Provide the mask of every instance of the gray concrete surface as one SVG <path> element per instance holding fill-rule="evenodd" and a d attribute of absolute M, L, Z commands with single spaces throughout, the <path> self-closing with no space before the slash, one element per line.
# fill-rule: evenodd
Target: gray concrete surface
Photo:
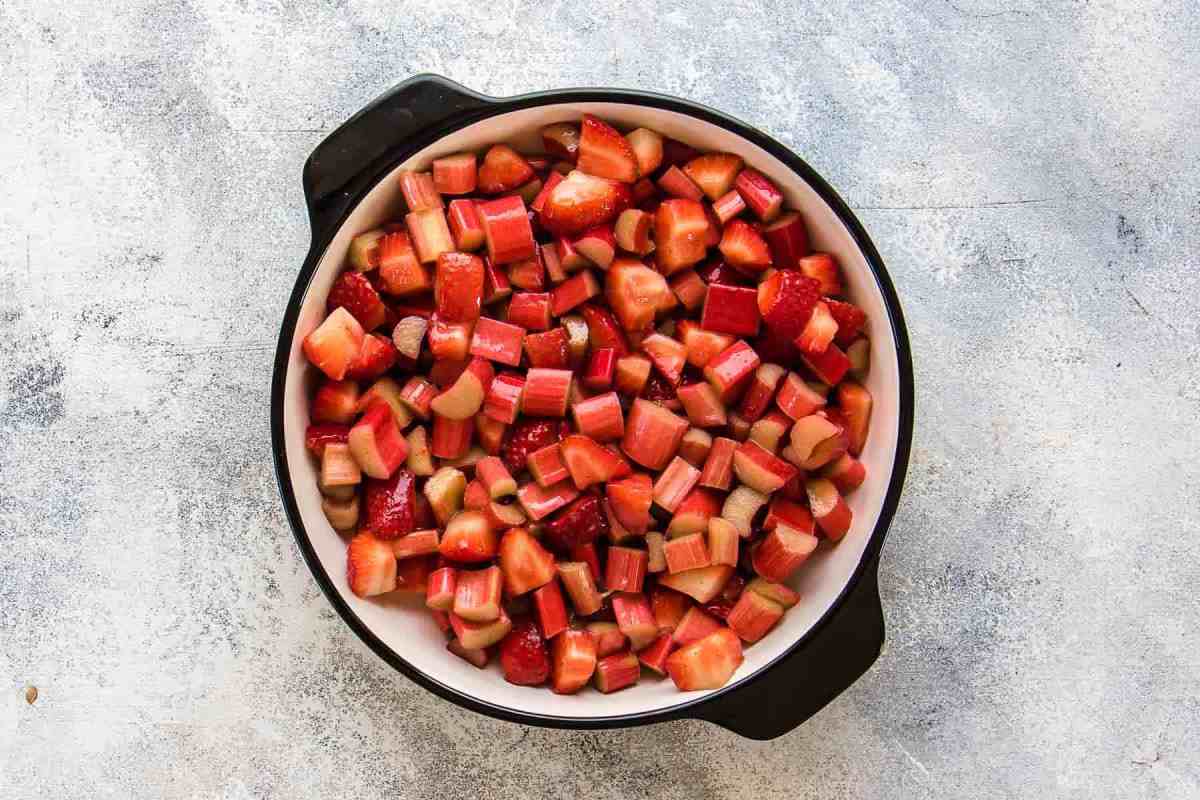
<path fill-rule="evenodd" d="M 1039 3 L 1028 0 L 772 4 L 702 0 L 690 8 L 632 0 L 597 6 L 564 2 L 88 2 L 9 0 L 0 5 L 0 797 L 652 797 L 1179 798 L 1200 796 L 1200 562 L 1197 558 L 1200 380 L 1199 16 L 1194 4 Z M 886 546 L 881 578 L 890 640 L 873 671 L 800 730 L 766 745 L 696 722 L 622 732 L 560 733 L 496 723 L 438 700 L 380 663 L 335 617 L 301 562 L 277 500 L 268 449 L 267 393 L 276 327 L 308 239 L 298 184 L 300 164 L 322 135 L 395 80 L 434 70 L 494 95 L 583 84 L 638 87 L 691 97 L 757 124 L 800 152 L 861 212 L 905 299 L 919 378 L 918 432 L 907 492 Z"/>

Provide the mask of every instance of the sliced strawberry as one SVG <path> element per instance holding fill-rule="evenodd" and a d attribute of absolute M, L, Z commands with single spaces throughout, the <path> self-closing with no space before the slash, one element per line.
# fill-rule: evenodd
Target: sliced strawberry
<path fill-rule="evenodd" d="M 599 119 L 589 114 L 584 114 L 581 123 L 577 168 L 590 175 L 633 184 L 639 177 L 638 162 L 630 144 L 616 129 Z"/>
<path fill-rule="evenodd" d="M 391 338 L 378 334 L 365 335 L 358 357 L 347 367 L 346 378 L 358 381 L 372 381 L 386 373 L 397 363 L 399 354 Z"/>
<path fill-rule="evenodd" d="M 414 474 L 405 469 L 399 469 L 390 478 L 381 480 L 367 478 L 364 489 L 365 517 L 363 527 L 380 540 L 393 540 L 414 530 L 416 483 Z"/>
<path fill-rule="evenodd" d="M 737 268 L 754 272 L 760 272 L 771 266 L 772 260 L 769 246 L 757 229 L 743 220 L 735 219 L 725 226 L 719 246 L 721 253 L 730 264 Z"/>
<path fill-rule="evenodd" d="M 524 528 L 509 529 L 503 536 L 500 542 L 498 555 L 506 593 L 510 597 L 517 597 L 553 581 L 557 574 L 554 557 Z"/>
<path fill-rule="evenodd" d="M 562 458 L 577 488 L 582 489 L 594 484 L 601 484 L 618 476 L 628 468 L 627 462 L 619 455 L 599 444 L 589 437 L 581 435 L 569 435 L 561 442 L 560 449 Z"/>
<path fill-rule="evenodd" d="M 514 190 L 527 183 L 535 177 L 534 169 L 523 156 L 512 148 L 503 144 L 496 144 L 489 149 L 478 169 L 477 188 L 485 194 L 498 194 Z"/>
<path fill-rule="evenodd" d="M 589 343 L 593 351 L 605 348 L 614 349 L 616 358 L 621 358 L 629 354 L 630 350 L 625 336 L 616 319 L 608 309 L 591 304 L 582 306 L 579 310 L 588 326 Z"/>
<path fill-rule="evenodd" d="M 662 271 L 667 275 L 697 263 L 704 259 L 707 249 L 707 240 L 710 224 L 702 204 L 694 200 L 675 198 L 663 202 L 655 211 L 655 256 Z"/>
<path fill-rule="evenodd" d="M 850 303 L 830 299 L 826 301 L 829 312 L 837 324 L 837 332 L 834 341 L 844 347 L 852 343 L 862 330 L 867 320 L 866 314 L 858 307 Z"/>
<path fill-rule="evenodd" d="M 499 657 L 506 681 L 517 685 L 536 686 L 546 682 L 550 674 L 550 660 L 548 648 L 536 624 L 530 620 L 526 619 L 514 623 L 512 630 L 501 640 L 499 647 Z"/>
<path fill-rule="evenodd" d="M 700 155 L 700 151 L 680 141 L 664 137 L 663 146 L 663 155 L 662 166 L 668 166 L 686 164 Z"/>
<path fill-rule="evenodd" d="M 819 281 L 790 270 L 780 270 L 773 273 L 758 286 L 758 302 L 759 310 L 766 325 L 780 336 L 792 341 L 802 333 L 816 305 L 821 299 Z M 775 358 L 768 359 L 780 363 L 789 363 Z"/>
<path fill-rule="evenodd" d="M 569 338 L 565 329 L 560 326 L 542 333 L 527 334 L 524 339 L 524 347 L 531 367 L 538 368 L 565 369 L 569 367 Z"/>
<path fill-rule="evenodd" d="M 589 543 L 608 533 L 609 527 L 600 499 L 594 495 L 585 494 L 544 522 L 544 534 L 547 545 L 560 553 L 569 553 L 576 547 Z"/>
<path fill-rule="evenodd" d="M 501 457 L 511 474 L 516 475 L 525 470 L 529 455 L 543 448 L 556 443 L 570 433 L 569 425 L 563 420 L 537 419 L 521 419 L 509 427 L 503 447 Z"/>
<path fill-rule="evenodd" d="M 331 313 L 339 307 L 345 308 L 362 326 L 365 331 L 371 331 L 384 323 L 386 316 L 386 309 L 376 289 L 362 273 L 347 271 L 338 276 L 330 290 L 327 301 L 327 311 Z"/>
<path fill-rule="evenodd" d="M 705 193 L 710 200 L 715 201 L 730 191 L 743 165 L 742 159 L 738 156 L 727 153 L 709 153 L 697 157 L 686 164 L 682 171 Z"/>
<path fill-rule="evenodd" d="M 720 284 L 736 286 L 746 286 L 750 283 L 746 275 L 733 268 L 722 259 L 717 257 L 696 268 L 697 275 L 709 284 Z"/>
<path fill-rule="evenodd" d="M 593 227 L 609 222 L 633 203 L 629 187 L 624 183 L 587 174 L 579 170 L 574 170 L 550 192 L 539 216 L 542 226 L 555 237 L 573 237 Z"/>
<path fill-rule="evenodd" d="M 638 332 L 645 330 L 653 321 L 657 311 L 669 299 L 674 299 L 669 285 L 661 274 L 633 259 L 617 258 L 609 269 L 606 280 L 606 298 L 625 331 Z"/>
<path fill-rule="evenodd" d="M 368 533 L 359 533 L 347 545 L 347 565 L 346 569 L 347 581 L 352 592 L 359 597 L 368 597 L 392 591 L 396 588 L 397 576 L 397 562 L 391 545 Z"/>
<path fill-rule="evenodd" d="M 672 385 L 678 385 L 682 377 L 682 373 L 687 357 L 687 349 L 683 344 L 676 340 L 658 333 L 654 333 L 644 339 L 640 346 L 642 351 L 650 358 L 652 363 L 662 376 Z"/>

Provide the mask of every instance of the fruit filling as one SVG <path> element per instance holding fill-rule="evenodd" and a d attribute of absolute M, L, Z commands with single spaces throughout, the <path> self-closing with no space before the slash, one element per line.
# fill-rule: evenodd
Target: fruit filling
<path fill-rule="evenodd" d="M 865 483 L 872 396 L 863 383 L 870 365 L 869 319 L 849 296 L 837 258 L 821 251 L 773 179 L 732 153 L 704 153 L 643 127 L 624 133 L 602 119 L 586 115 L 541 130 L 545 154 L 520 152 L 507 144 L 445 156 L 397 178 L 406 209 L 392 223 L 356 236 L 326 301 L 326 317 L 303 340 L 303 354 L 324 377 L 314 386 L 305 446 L 316 460 L 323 510 L 346 543 L 348 587 L 359 597 L 416 592 L 452 653 L 481 670 L 494 663 L 509 683 L 563 693 L 619 691 L 643 681 L 670 680 L 682 691 L 710 690 L 728 683 L 743 662 L 743 648 L 769 637 L 789 609 L 804 599 L 787 585 L 813 554 L 852 534 L 853 514 L 844 497 Z"/>

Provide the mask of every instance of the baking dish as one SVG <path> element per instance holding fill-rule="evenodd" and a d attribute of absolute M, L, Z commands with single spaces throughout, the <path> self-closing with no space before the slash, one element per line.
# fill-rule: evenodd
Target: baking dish
<path fill-rule="evenodd" d="M 668 96 L 613 89 L 572 89 L 501 98 L 486 97 L 438 76 L 420 75 L 404 81 L 369 104 L 324 140 L 305 163 L 302 182 L 312 230 L 312 242 L 285 311 L 274 366 L 271 413 L 273 452 L 281 495 L 300 550 L 319 585 L 350 628 L 386 662 L 437 695 L 477 712 L 521 723 L 568 728 L 622 727 L 682 718 L 704 719 L 751 738 L 769 739 L 787 732 L 815 713 L 863 674 L 879 655 L 885 634 L 876 578 L 880 549 L 901 493 L 911 443 L 914 394 L 909 345 L 898 298 L 877 251 L 850 209 L 811 167 L 771 137 L 709 108 Z M 433 158 L 506 140 L 527 152 L 540 151 L 539 129 L 548 123 L 578 119 L 588 111 L 625 130 L 645 126 L 704 150 L 734 152 L 772 179 L 784 192 L 787 206 L 801 210 L 816 249 L 834 253 L 842 265 L 850 298 L 869 314 L 872 368 L 866 384 L 875 399 L 871 435 L 861 458 L 868 468 L 868 481 L 847 499 L 854 513 L 854 528 L 836 547 L 822 547 L 792 584 L 804 597 L 771 634 L 746 651 L 746 661 L 725 688 L 680 694 L 669 681 L 646 681 L 611 696 L 589 691 L 568 697 L 505 683 L 495 671 L 481 671 L 445 651 L 443 638 L 427 613 L 414 613 L 420 598 L 397 596 L 364 600 L 351 594 L 345 580 L 345 544 L 322 515 L 314 463 L 303 447 L 309 398 L 318 376 L 301 353 L 301 341 L 322 319 L 327 292 L 341 267 L 352 236 L 398 217 L 404 208 L 395 173 L 403 168 L 425 168 Z"/>

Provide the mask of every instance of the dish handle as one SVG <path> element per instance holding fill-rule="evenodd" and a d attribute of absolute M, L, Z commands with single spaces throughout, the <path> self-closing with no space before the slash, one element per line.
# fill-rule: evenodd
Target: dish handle
<path fill-rule="evenodd" d="M 322 239 L 339 222 L 360 193 L 390 164 L 406 141 L 419 135 L 424 142 L 442 136 L 448 126 L 461 124 L 463 116 L 492 104 L 490 99 L 443 77 L 431 74 L 418 74 L 396 85 L 378 97 L 339 127 L 317 146 L 306 162 L 302 179 L 314 242 Z"/>
<path fill-rule="evenodd" d="M 866 672 L 879 655 L 885 636 L 883 614 L 878 592 L 878 559 L 877 555 L 868 563 L 843 603 L 814 631 L 809 640 L 745 685 L 700 706 L 690 716 L 717 724 L 748 739 L 769 740 L 787 733 L 815 714 Z"/>

